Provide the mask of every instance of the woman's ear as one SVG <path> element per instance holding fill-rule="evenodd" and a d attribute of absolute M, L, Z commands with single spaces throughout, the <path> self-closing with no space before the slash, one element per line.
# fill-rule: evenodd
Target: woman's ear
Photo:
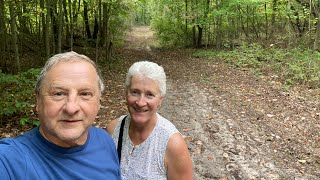
<path fill-rule="evenodd" d="M 158 108 L 159 109 L 160 109 L 165 98 L 164 96 L 161 96 L 159 101 Z"/>

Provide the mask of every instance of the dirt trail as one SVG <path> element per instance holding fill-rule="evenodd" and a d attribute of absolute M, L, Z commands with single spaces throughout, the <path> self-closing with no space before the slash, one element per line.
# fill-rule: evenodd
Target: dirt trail
<path fill-rule="evenodd" d="M 233 68 L 222 62 L 205 60 L 191 57 L 193 50 L 189 49 L 163 50 L 155 48 L 156 44 L 149 27 L 139 27 L 133 29 L 128 38 L 129 46 L 119 51 L 126 60 L 124 68 L 128 67 L 132 62 L 143 59 L 149 59 L 162 65 L 167 73 L 168 91 L 164 104 L 160 110 L 160 114 L 172 121 L 185 137 L 191 154 L 194 166 L 194 179 L 226 179 L 235 180 L 263 179 L 267 180 L 286 179 L 292 179 L 309 180 L 320 179 L 320 146 L 319 97 L 314 91 L 307 91 L 311 96 L 306 96 L 305 90 L 284 92 L 277 89 L 277 80 L 270 77 L 262 77 L 258 78 L 248 71 Z M 119 82 L 123 82 L 124 75 L 120 74 Z M 115 101 L 109 95 L 110 102 Z M 119 85 L 116 89 L 124 88 Z M 119 93 L 114 94 L 119 97 Z M 124 112 L 125 108 L 120 109 Z"/>

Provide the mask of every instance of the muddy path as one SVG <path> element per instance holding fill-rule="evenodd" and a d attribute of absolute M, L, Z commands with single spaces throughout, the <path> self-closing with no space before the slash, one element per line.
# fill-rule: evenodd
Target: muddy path
<path fill-rule="evenodd" d="M 122 98 L 125 71 L 133 62 L 144 59 L 156 62 L 163 66 L 167 74 L 168 88 L 165 101 L 160 110 L 160 114 L 172 121 L 185 137 L 194 164 L 194 179 L 226 179 L 235 180 L 264 179 L 268 180 L 279 179 L 296 179 L 307 180 L 320 179 L 320 140 L 319 95 L 318 91 L 299 88 L 284 92 L 279 89 L 279 83 L 274 76 L 255 76 L 251 71 L 237 69 L 218 60 L 208 60 L 192 57 L 193 49 L 162 50 L 156 47 L 156 42 L 151 30 L 147 27 L 134 28 L 128 37 L 128 46 L 116 52 L 119 58 L 117 62 L 123 71 L 114 71 L 107 75 L 107 90 L 103 100 L 103 112 L 100 119 L 112 119 L 127 111 Z M 106 122 L 102 120 L 97 122 L 98 126 L 105 126 Z"/>

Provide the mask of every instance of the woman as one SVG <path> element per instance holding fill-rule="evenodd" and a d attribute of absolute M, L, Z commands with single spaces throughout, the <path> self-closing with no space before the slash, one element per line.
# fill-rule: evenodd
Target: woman
<path fill-rule="evenodd" d="M 129 114 L 121 117 L 110 122 L 107 127 L 107 131 L 111 134 L 115 142 L 118 146 L 121 170 L 122 179 L 185 179 L 192 179 L 192 162 L 185 142 L 182 136 L 172 123 L 157 113 L 166 93 L 166 76 L 162 67 L 153 62 L 145 61 L 141 61 L 133 64 L 128 71 L 125 83 L 126 100 Z M 122 122 L 124 122 L 123 129 L 123 135 L 119 137 Z"/>

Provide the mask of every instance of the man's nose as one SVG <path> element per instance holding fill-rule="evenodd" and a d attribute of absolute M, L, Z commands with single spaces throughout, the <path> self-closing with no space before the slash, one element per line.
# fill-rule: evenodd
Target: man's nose
<path fill-rule="evenodd" d="M 71 94 L 71 96 L 70 94 L 66 100 L 65 109 L 65 111 L 69 114 L 74 114 L 80 110 L 79 101 L 79 97 L 75 94 Z"/>

